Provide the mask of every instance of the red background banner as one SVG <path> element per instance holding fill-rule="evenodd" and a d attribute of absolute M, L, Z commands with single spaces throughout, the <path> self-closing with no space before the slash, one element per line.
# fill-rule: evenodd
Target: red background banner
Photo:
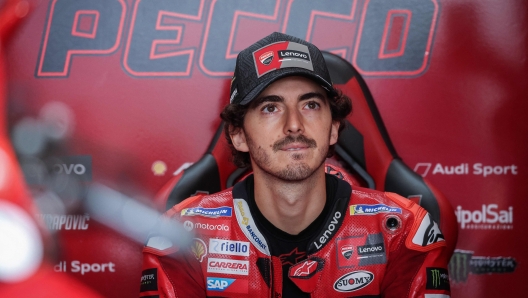
<path fill-rule="evenodd" d="M 36 121 L 52 120 L 61 135 L 45 144 L 46 148 L 65 158 L 53 165 L 54 172 L 78 176 L 77 190 L 93 182 L 103 182 L 145 204 L 184 165 L 198 160 L 205 151 L 220 122 L 219 114 L 229 97 L 229 84 L 237 52 L 273 31 L 285 32 L 311 41 L 321 49 L 339 55 L 354 65 L 366 80 L 397 152 L 409 167 L 428 179 L 444 193 L 456 210 L 459 223 L 459 240 L 450 267 L 452 297 L 481 297 L 520 296 L 524 294 L 523 277 L 527 275 L 525 250 L 528 240 L 520 234 L 525 226 L 528 207 L 521 195 L 528 192 L 527 179 L 528 122 L 524 117 L 528 109 L 526 75 L 528 71 L 528 5 L 527 1 L 457 0 L 359 0 L 319 1 L 263 0 L 258 5 L 248 0 L 96 0 L 84 1 L 44 0 L 31 12 L 7 47 L 8 99 L 7 119 L 13 142 L 30 188 L 40 190 L 47 182 L 34 172 L 35 154 L 29 151 L 36 141 L 29 145 L 18 139 L 19 133 Z M 55 270 L 69 273 L 107 297 L 133 297 L 139 292 L 142 244 L 101 224 L 86 211 L 75 208 L 76 202 L 66 203 L 67 215 L 41 210 L 41 217 L 57 238 Z M 41 198 L 43 193 L 35 190 L 34 197 Z"/>

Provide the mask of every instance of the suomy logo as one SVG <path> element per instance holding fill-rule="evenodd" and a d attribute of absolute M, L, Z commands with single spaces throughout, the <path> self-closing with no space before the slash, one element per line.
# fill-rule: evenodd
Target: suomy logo
<path fill-rule="evenodd" d="M 327 240 L 331 238 L 335 231 L 339 222 L 338 220 L 342 217 L 341 213 L 338 211 L 336 211 L 332 219 L 328 225 L 326 229 L 319 238 L 314 241 L 314 246 L 315 244 L 316 249 L 320 249 Z"/>
<path fill-rule="evenodd" d="M 339 292 L 350 292 L 358 290 L 367 286 L 374 280 L 374 276 L 371 272 L 367 271 L 353 271 L 355 272 L 348 273 L 340 277 L 334 284 L 334 289 Z"/>

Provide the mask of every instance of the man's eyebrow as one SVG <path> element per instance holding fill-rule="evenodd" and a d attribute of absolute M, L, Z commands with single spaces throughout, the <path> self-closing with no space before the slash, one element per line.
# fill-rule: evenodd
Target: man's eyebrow
<path fill-rule="evenodd" d="M 316 92 L 311 92 L 304 94 L 299 97 L 299 101 L 307 100 L 313 98 L 317 98 L 325 102 L 326 104 L 327 98 L 322 93 Z"/>
<path fill-rule="evenodd" d="M 260 97 L 254 100 L 251 105 L 255 107 L 265 102 L 283 102 L 284 100 L 285 99 L 281 97 L 276 95 L 268 95 L 270 96 L 266 96 Z"/>

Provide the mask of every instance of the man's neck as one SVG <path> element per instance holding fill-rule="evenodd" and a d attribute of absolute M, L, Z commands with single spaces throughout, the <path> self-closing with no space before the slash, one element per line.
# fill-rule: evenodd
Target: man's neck
<path fill-rule="evenodd" d="M 257 206 L 265 218 L 276 227 L 292 235 L 297 235 L 311 224 L 320 214 L 325 206 L 326 198 L 326 185 L 324 167 L 321 167 L 305 180 L 299 181 L 284 181 L 261 171 L 254 172 L 254 195 Z"/>

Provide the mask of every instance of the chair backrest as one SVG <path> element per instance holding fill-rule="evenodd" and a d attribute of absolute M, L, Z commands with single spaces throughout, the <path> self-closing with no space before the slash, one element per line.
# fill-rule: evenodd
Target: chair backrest
<path fill-rule="evenodd" d="M 347 181 L 377 190 L 392 192 L 415 201 L 428 211 L 439 225 L 445 236 L 449 255 L 454 251 L 458 234 L 458 226 L 453 208 L 443 194 L 430 183 L 412 170 L 398 157 L 370 92 L 364 80 L 350 63 L 336 55 L 325 52 L 323 54 L 328 66 L 334 84 L 352 99 L 353 112 L 347 119 L 346 127 L 342 132 L 336 146 L 336 157 L 327 161 L 327 172 L 336 168 L 345 170 Z M 168 182 L 162 189 L 155 200 L 158 204 L 168 209 L 188 197 L 197 193 L 214 193 L 232 186 L 239 179 L 247 174 L 247 169 L 238 169 L 230 161 L 231 154 L 223 134 L 223 125 L 220 125 L 207 150 L 202 158 Z"/>

